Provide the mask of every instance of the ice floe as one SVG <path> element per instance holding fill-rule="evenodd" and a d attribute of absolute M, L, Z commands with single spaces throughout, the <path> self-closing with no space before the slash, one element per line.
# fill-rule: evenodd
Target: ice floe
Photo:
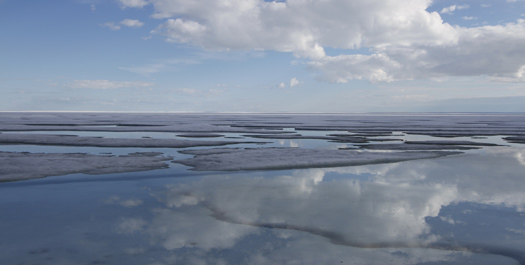
<path fill-rule="evenodd" d="M 189 140 L 167 139 L 143 138 L 142 139 L 120 138 L 85 137 L 59 135 L 37 134 L 26 134 L 4 133 L 0 135 L 0 144 L 21 144 L 44 145 L 67 146 L 85 146 L 108 147 L 138 147 L 161 148 L 181 148 L 203 146 L 220 146 L 233 144 L 250 143 L 259 143 L 261 142 L 219 141 L 209 141 Z"/>
<path fill-rule="evenodd" d="M 498 146 L 497 144 L 480 142 L 455 140 L 431 140 L 427 141 L 405 141 L 401 144 L 377 144 L 357 145 L 360 149 L 379 150 L 465 150 L 478 149 L 483 146 Z M 340 148 L 340 150 L 351 150 L 355 148 Z"/>
<path fill-rule="evenodd" d="M 515 136 L 513 137 L 506 137 L 502 138 L 509 142 L 514 143 L 520 143 L 525 144 L 525 136 Z"/>
<path fill-rule="evenodd" d="M 457 145 L 478 146 L 498 146 L 497 144 L 491 143 L 476 142 L 470 141 L 464 141 L 448 140 L 450 141 L 444 140 L 441 140 L 437 141 L 405 141 L 405 144 L 412 144 L 439 145 Z"/>
<path fill-rule="evenodd" d="M 347 135 L 340 135 L 318 136 L 304 136 L 300 134 L 280 134 L 276 135 L 270 134 L 263 135 L 243 135 L 246 137 L 258 138 L 267 139 L 312 139 L 325 140 L 333 142 L 348 143 L 366 143 L 370 141 L 401 141 L 400 139 L 380 138 L 369 138 L 361 136 Z"/>
<path fill-rule="evenodd" d="M 478 141 L 454 140 L 428 141 L 426 136 L 452 137 L 461 136 L 506 136 L 505 140 L 512 143 L 524 143 L 525 127 L 525 115 L 519 114 L 370 114 L 184 114 L 162 113 L 65 113 L 37 112 L 27 113 L 0 113 L 0 144 L 13 146 L 20 145 L 70 146 L 79 147 L 79 152 L 84 152 L 81 147 L 119 148 L 123 147 L 146 148 L 178 148 L 224 146 L 239 144 L 259 144 L 272 142 L 272 148 L 279 144 L 301 148 L 221 149 L 196 153 L 189 150 L 184 154 L 195 154 L 194 158 L 176 161 L 197 170 L 253 170 L 348 166 L 375 163 L 389 163 L 424 158 L 433 158 L 456 153 L 437 152 L 441 150 L 465 150 L 496 145 Z M 173 139 L 158 137 L 154 135 L 136 139 L 118 135 L 113 138 L 93 137 L 84 133 L 97 131 L 117 134 L 129 132 L 152 133 L 173 133 L 179 137 L 196 138 L 216 137 L 216 139 Z M 403 144 L 358 145 L 377 141 L 404 141 Z M 64 135 L 53 135 L 53 130 L 57 133 L 70 134 L 81 131 L 84 136 Z M 32 151 L 36 153 L 41 150 L 9 149 L 5 151 Z M 366 149 L 393 151 L 389 152 L 367 152 Z M 328 146 L 327 142 L 336 142 L 342 144 Z M 324 148 L 349 150 L 320 150 Z M 46 159 L 42 153 L 37 159 Z M 501 138 L 497 143 L 505 143 Z M 243 139 L 236 139 L 243 134 Z M 413 141 L 422 139 L 426 141 Z"/>
<path fill-rule="evenodd" d="M 187 133 L 185 134 L 180 134 L 176 136 L 180 137 L 195 138 L 210 138 L 223 137 L 225 136 L 221 134 L 205 133 Z"/>
<path fill-rule="evenodd" d="M 135 153 L 128 155 L 119 156 L 101 155 L 94 155 L 78 153 L 69 154 L 55 153 L 28 153 L 0 152 L 0 182 L 23 180 L 78 173 L 88 174 L 93 175 L 140 171 L 166 168 L 169 166 L 164 161 L 172 160 L 172 158 L 159 156 L 159 153 Z"/>
<path fill-rule="evenodd" d="M 438 145 L 432 144 L 369 144 L 367 145 L 358 145 L 360 149 L 379 150 L 464 150 L 479 149 L 480 147 L 469 146 L 453 145 L 448 145 L 442 144 Z M 340 150 L 352 150 L 356 148 L 340 148 Z"/>
<path fill-rule="evenodd" d="M 417 159 L 434 158 L 456 154 L 460 152 L 432 151 L 404 152 L 371 152 L 344 150 L 327 150 L 295 148 L 264 148 L 226 149 L 223 148 L 219 149 L 190 150 L 182 151 L 180 153 L 196 155 L 194 158 L 173 161 L 173 162 L 191 166 L 193 170 L 206 171 L 265 170 L 330 167 L 354 166 L 359 165 L 383 163 L 391 163 Z"/>
<path fill-rule="evenodd" d="M 292 128 L 296 131 L 302 130 L 319 131 L 324 131 L 328 130 L 373 135 L 386 135 L 396 132 L 444 137 L 501 135 L 512 136 L 525 136 L 525 114 L 465 114 L 457 113 L 435 114 L 406 114 L 402 113 L 394 114 L 379 113 L 375 114 L 191 114 L 157 113 L 36 113 L 0 113 L 0 131 L 41 130 L 96 131 L 109 131 L 122 132 L 129 131 L 156 132 L 225 133 L 229 132 L 267 134 L 291 133 L 284 128 Z"/>

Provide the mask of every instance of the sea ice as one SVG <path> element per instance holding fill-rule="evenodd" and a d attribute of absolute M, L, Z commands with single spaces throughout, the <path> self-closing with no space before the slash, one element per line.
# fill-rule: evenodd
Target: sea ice
<path fill-rule="evenodd" d="M 434 140 L 430 141 L 406 141 L 402 144 L 378 144 L 358 145 L 360 149 L 381 150 L 462 150 L 479 149 L 478 145 L 479 146 L 499 146 L 496 144 L 490 143 L 486 143 L 470 141 L 448 140 Z M 354 148 L 340 148 L 340 150 L 350 150 Z"/>
<path fill-rule="evenodd" d="M 360 149 L 379 150 L 464 150 L 479 149 L 479 147 L 467 146 L 453 145 L 449 145 L 441 144 L 443 145 L 429 144 L 368 144 L 366 145 L 358 145 Z M 339 150 L 352 150 L 356 148 L 339 148 Z"/>
<path fill-rule="evenodd" d="M 525 119 L 523 114 L 456 114 L 452 113 L 442 114 L 329 114 L 182 114 L 160 113 L 22 113 L 1 113 L 0 118 L 0 131 L 98 131 L 131 132 L 226 133 L 276 134 L 288 134 L 298 130 L 321 131 L 337 131 L 354 133 L 350 137 L 390 135 L 394 132 L 442 137 L 481 136 L 497 135 L 516 136 L 525 136 Z"/>
<path fill-rule="evenodd" d="M 73 136 L 39 134 L 25 134 L 5 133 L 0 135 L 0 144 L 21 144 L 44 145 L 67 146 L 85 146 L 108 147 L 137 147 L 160 148 L 181 148 L 203 146 L 220 146 L 232 144 L 253 143 L 262 143 L 260 142 L 219 141 L 180 140 L 176 139 L 162 139 L 144 138 L 140 139 L 122 138 L 81 137 Z"/>
<path fill-rule="evenodd" d="M 437 141 L 436 140 L 432 141 L 405 141 L 405 144 L 412 144 L 439 145 L 457 145 L 478 146 L 498 146 L 497 144 L 468 141 L 464 141 L 448 140 L 450 141 L 445 140 L 441 140 Z"/>
<path fill-rule="evenodd" d="M 180 134 L 176 136 L 180 137 L 195 138 L 209 138 L 224 137 L 224 135 L 211 133 L 186 133 L 184 134 Z"/>
<path fill-rule="evenodd" d="M 525 136 L 515 136 L 513 137 L 504 137 L 503 139 L 507 141 L 507 142 L 514 143 L 518 143 L 525 144 Z"/>
<path fill-rule="evenodd" d="M 269 134 L 263 135 L 243 135 L 246 137 L 258 138 L 267 139 L 312 139 L 325 140 L 334 142 L 349 143 L 367 143 L 370 141 L 400 141 L 399 139 L 379 138 L 369 138 L 362 136 L 346 135 L 342 134 L 338 135 L 320 136 L 304 136 L 300 134 L 279 134 L 275 135 Z"/>
<path fill-rule="evenodd" d="M 283 114 L 212 114 L 128 113 L 1 113 L 0 118 L 0 131 L 31 130 L 45 130 L 94 131 L 113 131 L 118 132 L 128 131 L 187 132 L 204 132 L 211 133 L 230 132 L 268 134 L 289 133 L 283 128 L 293 128 L 297 130 L 345 131 L 349 132 L 382 135 L 398 132 L 448 137 L 486 135 L 504 135 L 513 136 L 524 135 L 525 121 L 523 114 L 456 114 L 452 113 L 442 114 L 334 114 L 295 114 L 291 115 Z"/>
<path fill-rule="evenodd" d="M 174 158 L 157 156 L 161 153 L 135 153 L 122 156 L 100 155 L 94 155 L 78 153 L 65 154 L 61 153 L 29 153 L 7 152 L 0 152 L 0 182 L 23 180 L 78 173 L 94 175 L 127 172 L 143 171 L 157 169 L 167 168 L 168 166 L 164 161 L 172 160 Z"/>
<path fill-rule="evenodd" d="M 328 150 L 293 148 L 277 148 L 231 149 L 221 148 L 221 149 L 187 150 L 179 152 L 196 156 L 193 158 L 173 161 L 173 162 L 182 164 L 193 167 L 193 170 L 204 171 L 268 170 L 308 168 L 351 166 L 370 164 L 398 162 L 417 159 L 434 158 L 455 154 L 459 154 L 461 152 L 431 151 L 405 152 L 371 152 L 343 150 Z"/>

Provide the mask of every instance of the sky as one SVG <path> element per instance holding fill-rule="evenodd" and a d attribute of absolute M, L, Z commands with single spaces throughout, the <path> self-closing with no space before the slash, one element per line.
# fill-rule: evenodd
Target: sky
<path fill-rule="evenodd" d="M 340 113 L 363 112 L 525 112 L 525 0 L 281 0 L 277 1 L 255 0 L 0 0 L 0 111 L 114 111 L 195 112 L 336 112 Z"/>

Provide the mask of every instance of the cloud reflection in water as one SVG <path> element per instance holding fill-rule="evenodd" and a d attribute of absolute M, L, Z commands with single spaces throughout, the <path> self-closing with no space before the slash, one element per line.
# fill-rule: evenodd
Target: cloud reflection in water
<path fill-rule="evenodd" d="M 481 153 L 436 159 L 412 161 L 402 163 L 341 168 L 298 170 L 291 175 L 264 177 L 264 172 L 253 172 L 248 175 L 242 174 L 207 176 L 189 184 L 168 186 L 164 191 L 153 194 L 164 205 L 153 210 L 154 218 L 142 231 L 149 241 L 171 251 L 184 251 L 184 258 L 179 256 L 181 262 L 194 254 L 205 260 L 220 251 L 227 258 L 221 261 L 230 264 L 229 260 L 253 264 L 291 263 L 295 262 L 316 264 L 344 261 L 354 264 L 412 264 L 443 261 L 452 264 L 515 264 L 516 260 L 523 263 L 525 258 L 519 251 L 525 248 L 524 221 L 525 198 L 523 177 L 524 167 L 519 159 L 520 149 L 491 148 Z M 479 219 L 499 214 L 513 212 L 510 221 L 492 221 Z M 508 231 L 502 234 L 486 232 L 480 236 L 482 226 L 488 231 Z M 370 175 L 366 180 L 359 177 L 365 174 Z M 492 211 L 489 215 L 483 211 Z"/>

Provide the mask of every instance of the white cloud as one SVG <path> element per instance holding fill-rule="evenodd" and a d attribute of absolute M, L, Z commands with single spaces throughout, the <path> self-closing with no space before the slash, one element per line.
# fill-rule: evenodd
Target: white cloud
<path fill-rule="evenodd" d="M 296 78 L 294 77 L 290 79 L 288 87 L 291 88 L 295 87 L 303 83 L 303 82 L 300 81 Z M 285 82 L 281 82 L 278 86 L 280 88 L 287 88 L 287 84 L 286 86 Z"/>
<path fill-rule="evenodd" d="M 140 82 L 120 81 L 98 80 L 75 80 L 66 86 L 71 88 L 82 89 L 111 89 L 126 88 L 145 87 L 149 87 L 154 85 L 154 83 L 148 82 Z"/>
<path fill-rule="evenodd" d="M 454 5 L 447 7 L 443 8 L 440 12 L 442 14 L 452 14 L 452 12 L 456 10 L 456 5 Z"/>
<path fill-rule="evenodd" d="M 322 236 L 336 238 L 342 242 L 351 242 L 355 246 L 369 246 L 377 243 L 410 242 L 423 245 L 434 238 L 425 238 L 421 236 L 429 233 L 429 226 L 423 220 L 429 216 L 437 216 L 442 205 L 447 205 L 457 197 L 457 191 L 451 187 L 436 185 L 424 187 L 384 181 L 380 183 L 352 181 L 326 182 L 322 181 L 327 171 L 314 169 L 307 171 L 301 171 L 292 176 L 281 176 L 268 180 L 249 178 L 238 178 L 236 182 L 225 183 L 219 175 L 183 187 L 179 186 L 170 188 L 161 199 L 167 206 L 163 209 L 154 210 L 153 222 L 147 230 L 152 242 L 157 242 L 170 250 L 189 246 L 191 242 L 205 250 L 213 248 L 230 248 L 239 240 L 255 231 L 246 229 L 253 228 L 250 224 L 272 224 L 276 226 L 285 224 L 289 230 L 294 229 L 315 234 L 320 231 L 317 227 L 322 227 Z M 194 197 L 190 206 L 179 201 L 188 194 Z M 210 222 L 209 216 L 220 216 L 221 221 Z M 247 192 L 249 188 L 255 186 L 260 188 Z M 360 229 L 363 227 L 374 227 L 374 229 Z M 237 224 L 237 227 L 228 227 L 232 224 Z M 206 232 L 201 229 L 205 224 Z M 353 225 L 347 225 L 350 219 Z M 316 224 L 314 229 L 311 224 Z"/>
<path fill-rule="evenodd" d="M 112 196 L 105 200 L 104 199 L 104 203 L 109 204 L 119 204 L 123 206 L 128 208 L 133 207 L 135 207 L 143 204 L 143 201 L 139 199 L 131 199 L 123 200 L 118 196 Z"/>
<path fill-rule="evenodd" d="M 152 33 L 163 32 L 168 36 L 168 41 L 173 42 L 178 42 L 182 43 L 191 42 L 192 38 L 202 35 L 206 31 L 206 27 L 194 21 L 185 21 L 181 19 L 177 18 L 178 19 L 169 19 L 162 25 L 156 30 L 152 31 Z"/>
<path fill-rule="evenodd" d="M 148 4 L 148 2 L 144 0 L 119 0 L 120 3 L 123 8 L 129 7 L 134 8 L 141 8 Z"/>
<path fill-rule="evenodd" d="M 300 80 L 299 82 L 298 79 L 294 77 L 294 79 L 293 77 L 290 81 L 290 88 L 292 88 L 296 86 L 301 84 Z"/>
<path fill-rule="evenodd" d="M 139 21 L 140 20 L 124 19 L 119 23 L 125 26 L 132 27 L 140 27 L 144 25 L 144 23 Z"/>
<path fill-rule="evenodd" d="M 348 49 L 369 46 L 416 42 L 441 43 L 453 40 L 454 36 L 451 25 L 443 24 L 439 14 L 425 11 L 430 1 L 411 0 L 402 2 L 391 0 L 357 1 L 345 2 L 330 0 L 322 2 L 293 0 L 285 2 L 266 2 L 261 0 L 209 1 L 200 1 L 196 2 L 177 0 L 173 1 L 163 0 L 151 0 L 156 11 L 154 16 L 158 18 L 183 17 L 169 20 L 153 32 L 167 36 L 168 41 L 188 43 L 211 50 L 274 50 L 286 52 L 293 52 L 296 56 L 310 58 L 321 58 L 325 56 L 324 47 L 326 46 Z"/>
<path fill-rule="evenodd" d="M 133 233 L 141 231 L 146 224 L 147 224 L 143 219 L 139 218 L 123 218 L 121 222 L 118 224 L 117 228 L 117 232 L 123 234 L 133 234 Z"/>
<path fill-rule="evenodd" d="M 323 75 L 321 79 L 331 82 L 340 83 L 345 83 L 352 79 L 364 80 L 368 80 L 372 82 L 389 81 L 393 81 L 397 79 L 405 79 L 403 78 L 396 78 L 392 73 L 401 70 L 403 66 L 398 62 L 391 59 L 386 54 L 361 55 L 342 55 L 331 57 L 326 57 L 320 60 L 316 60 L 309 63 L 310 67 L 315 70 L 320 71 Z"/>
<path fill-rule="evenodd" d="M 91 11 L 94 12 L 96 11 L 96 7 L 93 3 L 91 6 Z"/>
<path fill-rule="evenodd" d="M 162 63 L 158 64 L 150 64 L 142 66 L 121 67 L 119 67 L 119 69 L 139 74 L 146 76 L 148 76 L 154 73 L 158 72 L 166 66 L 166 64 Z"/>
<path fill-rule="evenodd" d="M 115 25 L 115 23 L 113 22 L 107 22 L 105 23 L 101 26 L 106 27 L 110 29 L 115 31 L 120 30 L 121 27 L 119 25 Z"/>
<path fill-rule="evenodd" d="M 524 21 L 498 26 L 486 26 L 474 28 L 464 28 L 444 23 L 438 12 L 427 12 L 432 0 L 368 0 L 342 1 L 332 0 L 316 1 L 290 0 L 283 2 L 269 2 L 261 0 L 208 0 L 196 1 L 174 0 L 150 0 L 154 10 L 153 17 L 166 20 L 151 33 L 164 35 L 167 41 L 193 45 L 209 51 L 270 50 L 293 53 L 297 57 L 309 59 L 310 68 L 320 72 L 321 79 L 333 82 L 345 82 L 351 79 L 360 79 L 375 82 L 464 75 L 483 75 L 508 78 L 515 76 L 523 63 L 517 61 L 525 55 L 524 35 L 525 35 Z M 345 51 L 367 48 L 373 54 L 357 54 L 353 52 L 328 57 L 325 52 L 325 46 Z M 453 5 L 440 10 L 443 14 L 469 8 L 469 5 Z"/>
<path fill-rule="evenodd" d="M 139 199 L 127 199 L 129 200 L 125 200 L 120 203 L 123 206 L 128 208 L 133 207 L 135 207 L 143 204 L 143 201 Z"/>
<path fill-rule="evenodd" d="M 451 6 L 443 8 L 440 12 L 442 14 L 451 14 L 455 11 L 457 10 L 466 9 L 470 7 L 467 5 L 451 5 Z"/>
<path fill-rule="evenodd" d="M 470 16 L 469 16 L 465 16 L 461 18 L 464 20 L 474 20 L 478 18 Z"/>
<path fill-rule="evenodd" d="M 485 75 L 493 77 L 498 81 L 513 82 L 523 82 L 522 71 L 524 63 L 520 58 L 525 57 L 525 20 L 521 20 L 515 23 L 499 26 L 488 26 L 476 28 L 457 28 L 458 38 L 457 43 L 445 46 L 412 45 L 408 46 L 392 46 L 373 49 L 376 53 L 372 55 L 343 55 L 328 57 L 310 62 L 310 67 L 322 73 L 321 79 L 332 82 L 346 82 L 352 79 L 363 79 L 373 82 L 430 78 L 450 76 L 478 76 Z"/>

